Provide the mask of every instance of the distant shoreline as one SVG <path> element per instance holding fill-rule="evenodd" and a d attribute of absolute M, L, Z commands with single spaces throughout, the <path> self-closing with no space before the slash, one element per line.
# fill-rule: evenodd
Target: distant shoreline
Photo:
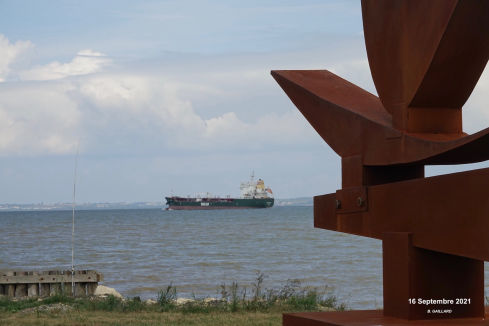
<path fill-rule="evenodd" d="M 84 203 L 76 204 L 76 210 L 99 210 L 122 209 L 155 209 L 164 208 L 166 205 L 162 202 L 119 202 L 115 203 Z M 49 203 L 13 204 L 8 203 L 4 204 L 0 204 L 0 212 L 27 211 L 57 211 L 72 210 L 72 203 Z M 275 199 L 275 206 L 279 207 L 290 206 L 313 206 L 313 201 L 312 197 L 297 197 L 299 198 L 279 199 Z"/>

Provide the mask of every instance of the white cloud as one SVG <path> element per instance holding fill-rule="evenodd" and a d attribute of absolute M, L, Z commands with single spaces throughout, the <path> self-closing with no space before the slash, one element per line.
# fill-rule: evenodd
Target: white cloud
<path fill-rule="evenodd" d="M 109 135 L 141 149 L 146 146 L 152 150 L 166 148 L 181 149 L 227 150 L 235 148 L 262 148 L 266 146 L 288 145 L 307 142 L 314 136 L 314 132 L 297 111 L 287 110 L 281 114 L 273 113 L 266 113 L 250 122 L 240 121 L 239 114 L 231 110 L 206 119 L 197 113 L 193 107 L 198 104 L 185 97 L 187 90 L 202 93 L 195 96 L 200 99 L 211 97 L 219 92 L 219 85 L 213 85 L 204 87 L 191 83 L 186 83 L 162 77 L 115 74 L 104 75 L 85 78 L 77 82 L 76 98 L 78 102 L 88 104 L 90 108 L 84 108 L 84 129 L 94 135 L 100 135 L 102 130 L 106 131 L 105 136 Z M 93 139 L 93 147 L 100 147 L 100 143 L 96 145 Z"/>
<path fill-rule="evenodd" d="M 136 133 L 131 136 L 138 139 L 138 129 L 141 133 L 151 131 L 155 137 L 167 136 L 172 143 L 182 133 L 188 133 L 200 128 L 203 123 L 199 116 L 194 112 L 190 101 L 180 98 L 179 94 L 181 87 L 178 83 L 149 76 L 143 76 L 119 74 L 109 74 L 85 79 L 79 81 L 78 89 L 82 102 L 89 103 L 93 114 L 93 118 L 108 125 L 118 123 L 120 129 L 127 130 Z"/>
<path fill-rule="evenodd" d="M 4 35 L 0 34 L 0 82 L 4 82 L 8 76 L 11 70 L 11 65 L 21 56 L 34 46 L 32 44 L 30 41 L 18 41 L 14 43 L 10 43 L 10 42 Z"/>
<path fill-rule="evenodd" d="M 105 108 L 122 109 L 126 107 L 135 108 L 139 106 L 145 105 L 144 101 L 148 100 L 150 95 L 148 91 L 149 85 L 147 80 L 143 77 L 132 75 L 120 75 L 117 74 L 113 75 L 97 76 L 92 78 L 81 80 L 79 84 L 79 90 L 81 94 L 91 101 L 95 105 Z"/>
<path fill-rule="evenodd" d="M 19 73 L 21 80 L 31 80 L 40 81 L 62 79 L 71 76 L 77 76 L 91 74 L 99 72 L 103 68 L 111 63 L 111 59 L 107 58 L 107 56 L 99 52 L 88 49 L 78 52 L 71 62 L 65 63 L 60 63 L 56 61 L 45 65 L 41 65 L 21 72 Z"/>
<path fill-rule="evenodd" d="M 191 61 L 191 68 L 185 59 L 171 62 L 151 62 L 135 68 L 119 64 L 111 65 L 112 61 L 108 56 L 94 50 L 81 50 L 69 63 L 54 62 L 13 73 L 21 77 L 19 81 L 0 85 L 0 155 L 60 154 L 73 152 L 77 140 L 81 138 L 83 152 L 108 155 L 125 153 L 133 155 L 159 153 L 169 150 L 218 152 L 222 151 L 265 150 L 294 147 L 303 149 L 309 144 L 317 144 L 319 137 L 307 122 L 293 106 L 268 73 L 273 65 L 286 66 L 290 57 L 281 57 L 277 60 L 269 54 L 251 56 L 203 58 Z M 352 62 L 346 59 L 336 65 L 339 71 L 365 71 L 365 61 Z M 311 67 L 322 66 L 309 60 L 301 60 Z M 293 61 L 300 59 L 299 54 L 293 54 Z"/>
<path fill-rule="evenodd" d="M 106 55 L 102 53 L 95 51 L 94 51 L 90 49 L 84 49 L 86 50 L 82 50 L 77 53 L 78 56 L 82 56 L 97 57 L 106 57 Z"/>
<path fill-rule="evenodd" d="M 73 151 L 76 145 L 78 134 L 78 123 L 80 115 L 76 104 L 66 93 L 67 89 L 65 85 L 52 85 L 48 87 L 41 85 L 31 85 L 20 88 L 8 88 L 0 89 L 0 155 L 38 155 L 61 154 Z"/>
<path fill-rule="evenodd" d="M 464 132 L 473 133 L 486 128 L 489 127 L 489 112 L 488 108 L 489 104 L 489 100 L 488 96 L 489 92 L 489 69 L 486 67 L 471 96 L 463 108 L 463 116 Z"/>

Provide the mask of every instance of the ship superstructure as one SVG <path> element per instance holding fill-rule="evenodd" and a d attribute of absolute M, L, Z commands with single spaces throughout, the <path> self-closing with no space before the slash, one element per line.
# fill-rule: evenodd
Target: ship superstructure
<path fill-rule="evenodd" d="M 254 198 L 271 198 L 273 194 L 271 189 L 268 187 L 266 188 L 263 180 L 261 178 L 254 182 L 254 173 L 252 173 L 250 181 L 246 182 L 242 182 L 240 186 L 241 194 L 241 198 L 249 199 Z"/>

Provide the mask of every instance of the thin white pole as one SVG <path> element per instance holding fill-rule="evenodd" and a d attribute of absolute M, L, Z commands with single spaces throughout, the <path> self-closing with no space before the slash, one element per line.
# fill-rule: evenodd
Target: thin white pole
<path fill-rule="evenodd" d="M 77 165 L 79 150 L 79 142 L 77 145 L 77 149 L 75 159 L 74 175 L 73 184 L 73 191 L 72 212 L 72 234 L 71 243 L 72 255 L 71 274 L 72 292 L 72 296 L 76 295 L 75 294 L 74 273 L 74 247 L 75 225 L 75 217 L 76 195 L 76 189 L 77 169 Z"/>

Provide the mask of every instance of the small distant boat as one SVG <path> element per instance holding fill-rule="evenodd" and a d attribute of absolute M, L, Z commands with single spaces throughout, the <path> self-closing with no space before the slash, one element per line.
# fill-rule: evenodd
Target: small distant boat
<path fill-rule="evenodd" d="M 241 191 L 241 197 L 237 198 L 225 197 L 213 197 L 208 194 L 206 196 L 188 197 L 179 197 L 177 196 L 165 197 L 167 206 L 165 210 L 192 210 L 225 209 L 267 208 L 273 207 L 274 203 L 273 192 L 269 187 L 265 187 L 264 181 L 262 179 L 254 180 L 254 172 L 252 174 L 249 182 L 242 182 L 240 187 Z"/>

